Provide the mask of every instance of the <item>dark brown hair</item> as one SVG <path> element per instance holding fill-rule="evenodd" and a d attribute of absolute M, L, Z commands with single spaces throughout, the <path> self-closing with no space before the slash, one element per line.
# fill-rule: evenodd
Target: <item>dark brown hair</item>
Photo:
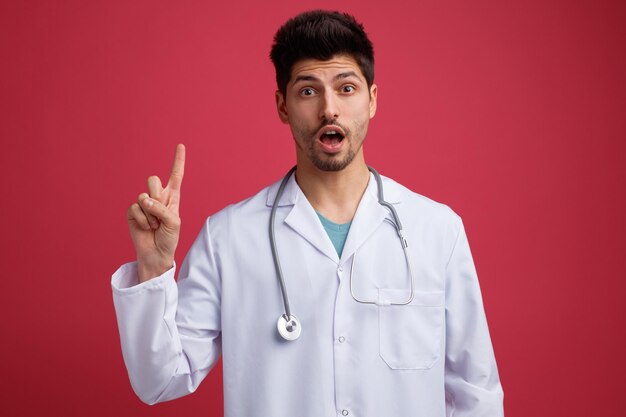
<path fill-rule="evenodd" d="M 360 68 L 370 88 L 374 80 L 374 58 L 373 47 L 364 30 L 363 26 L 351 15 L 334 11 L 315 10 L 302 13 L 290 19 L 276 32 L 270 54 L 271 59 L 275 67 L 277 87 L 285 96 L 287 85 L 290 81 L 291 71 L 295 63 L 304 59 L 328 60 L 339 53 L 353 56 Z"/>

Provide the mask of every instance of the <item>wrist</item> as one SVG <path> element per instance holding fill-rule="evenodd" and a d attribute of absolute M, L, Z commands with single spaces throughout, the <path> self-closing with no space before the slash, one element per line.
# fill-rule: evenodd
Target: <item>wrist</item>
<path fill-rule="evenodd" d="M 167 271 L 172 268 L 173 264 L 173 260 L 154 263 L 143 262 L 138 260 L 137 266 L 138 278 L 140 283 L 144 282 L 157 277 L 160 276 Z"/>

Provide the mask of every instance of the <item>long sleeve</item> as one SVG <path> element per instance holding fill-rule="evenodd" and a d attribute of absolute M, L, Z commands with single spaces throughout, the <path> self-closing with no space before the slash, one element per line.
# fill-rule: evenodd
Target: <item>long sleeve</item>
<path fill-rule="evenodd" d="M 446 270 L 446 362 L 445 366 L 446 416 L 451 417 L 503 417 L 503 393 L 499 378 L 495 359 L 483 306 L 478 280 L 464 228 L 462 222 Z"/>
<path fill-rule="evenodd" d="M 221 289 L 217 265 L 212 251 L 208 220 L 187 255 L 179 273 L 178 286 L 174 280 L 175 266 L 160 276 L 143 283 L 138 283 L 136 263 L 125 264 L 114 273 L 111 283 L 123 355 L 133 389 L 142 401 L 152 404 L 180 397 L 193 392 L 215 364 L 221 352 L 220 333 L 220 309 Z"/>

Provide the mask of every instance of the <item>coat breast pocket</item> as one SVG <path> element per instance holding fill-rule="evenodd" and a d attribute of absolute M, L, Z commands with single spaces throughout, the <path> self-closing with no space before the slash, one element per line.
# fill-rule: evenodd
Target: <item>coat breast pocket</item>
<path fill-rule="evenodd" d="M 410 297 L 410 290 L 379 289 L 379 322 L 380 344 L 380 356 L 391 369 L 430 369 L 437 361 L 441 354 L 441 346 L 444 328 L 445 312 L 444 291 L 415 291 L 413 300 L 408 305 L 383 305 L 390 302 L 403 302 Z"/>

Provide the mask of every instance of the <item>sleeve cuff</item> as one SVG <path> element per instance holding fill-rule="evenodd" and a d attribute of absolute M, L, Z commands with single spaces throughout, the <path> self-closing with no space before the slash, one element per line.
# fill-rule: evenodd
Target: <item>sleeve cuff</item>
<path fill-rule="evenodd" d="M 121 296 L 133 294 L 144 291 L 157 290 L 161 290 L 174 280 L 176 266 L 175 261 L 172 267 L 161 275 L 139 284 L 137 268 L 137 262 L 135 261 L 123 265 L 112 274 L 111 284 L 114 294 Z"/>

